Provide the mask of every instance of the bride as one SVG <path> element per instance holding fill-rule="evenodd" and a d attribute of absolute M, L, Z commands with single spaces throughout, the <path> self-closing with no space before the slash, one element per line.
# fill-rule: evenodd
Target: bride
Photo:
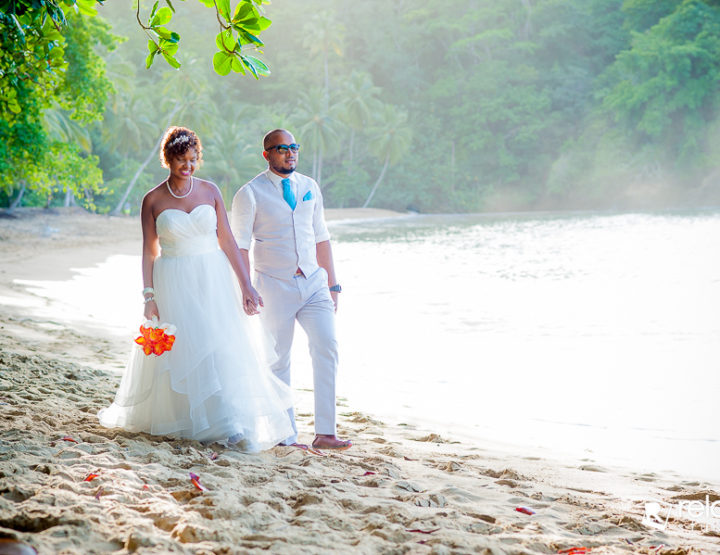
<path fill-rule="evenodd" d="M 145 354 L 135 345 L 113 404 L 97 413 L 103 426 L 204 441 L 226 440 L 248 451 L 255 451 L 273 446 L 294 433 L 286 410 L 293 405 L 290 389 L 261 364 L 251 337 L 247 314 L 256 314 L 263 303 L 255 289 L 231 232 L 225 207 L 219 190 L 212 182 L 194 178 L 193 173 L 202 160 L 202 146 L 196 134 L 187 128 L 170 127 L 163 138 L 160 157 L 163 166 L 169 169 L 168 178 L 146 194 L 142 202 L 141 217 L 143 236 L 142 268 L 145 304 L 144 316 L 174 325 L 176 339 L 172 350 L 158 356 Z M 244 308 L 233 278 L 231 267 L 248 302 Z"/>

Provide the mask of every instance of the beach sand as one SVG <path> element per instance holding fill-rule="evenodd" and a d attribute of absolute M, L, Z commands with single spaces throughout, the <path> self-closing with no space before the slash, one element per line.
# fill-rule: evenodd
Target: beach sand
<path fill-rule="evenodd" d="M 42 315 L 43 300 L 28 293 L 15 279 L 67 279 L 74 268 L 92 266 L 111 253 L 140 254 L 140 231 L 137 219 L 104 217 L 74 210 L 20 210 L 14 218 L 0 212 L 0 537 L 23 541 L 44 553 L 402 553 L 555 553 L 575 547 L 589 547 L 591 553 L 720 553 L 720 485 L 669 474 L 638 474 L 631 469 L 604 467 L 580 461 L 524 456 L 521 451 L 492 444 L 467 444 L 407 425 L 388 425 L 339 401 L 339 434 L 352 438 L 355 444 L 349 451 L 317 455 L 284 446 L 251 456 L 230 448 L 101 428 L 97 423 L 96 411 L 112 402 L 129 347 L 129 340 L 87 331 Z M 647 502 L 656 500 L 673 510 L 663 531 L 642 523 Z M 311 392 L 298 391 L 298 425 L 303 439 L 312 438 Z M 357 219 L 398 215 L 387 211 L 331 211 L 328 217 Z M 198 475 L 204 491 L 191 483 L 190 472 Z M 718 501 L 709 519 L 700 513 Z M 516 511 L 527 506 L 534 514 Z"/>

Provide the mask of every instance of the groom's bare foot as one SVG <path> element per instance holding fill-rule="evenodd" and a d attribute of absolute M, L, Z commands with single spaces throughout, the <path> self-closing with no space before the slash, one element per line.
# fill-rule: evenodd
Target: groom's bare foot
<path fill-rule="evenodd" d="M 352 442 L 348 440 L 342 440 L 331 434 L 317 434 L 311 446 L 316 449 L 321 449 L 344 450 L 349 448 L 352 446 Z"/>

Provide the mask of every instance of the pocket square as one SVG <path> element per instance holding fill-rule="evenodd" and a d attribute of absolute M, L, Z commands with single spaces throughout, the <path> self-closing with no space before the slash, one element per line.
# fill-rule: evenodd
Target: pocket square
<path fill-rule="evenodd" d="M 302 201 L 307 201 L 312 199 L 313 198 L 312 191 L 309 191 L 303 196 Z"/>

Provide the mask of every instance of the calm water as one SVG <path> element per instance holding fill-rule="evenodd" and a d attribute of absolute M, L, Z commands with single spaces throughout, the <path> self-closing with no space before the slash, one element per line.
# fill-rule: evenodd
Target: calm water
<path fill-rule="evenodd" d="M 670 214 L 535 214 L 487 216 L 420 216 L 381 221 L 333 224 L 336 263 L 343 286 L 338 320 L 341 345 L 340 392 L 352 410 L 370 411 L 391 422 L 413 422 L 467 441 L 489 439 L 527 447 L 529 454 L 539 449 L 608 464 L 622 464 L 641 471 L 674 470 L 684 476 L 720 479 L 720 224 L 720 212 Z M 64 311 L 128 335 L 139 324 L 139 257 L 115 256 L 96 268 L 82 270 L 74 280 L 62 283 L 32 282 L 33 291 L 56 299 Z M 304 341 L 296 342 L 296 386 L 307 387 L 311 378 Z M 92 314 L 84 314 L 77 308 L 93 306 Z M 108 287 L 119 293 L 108 297 Z"/>

